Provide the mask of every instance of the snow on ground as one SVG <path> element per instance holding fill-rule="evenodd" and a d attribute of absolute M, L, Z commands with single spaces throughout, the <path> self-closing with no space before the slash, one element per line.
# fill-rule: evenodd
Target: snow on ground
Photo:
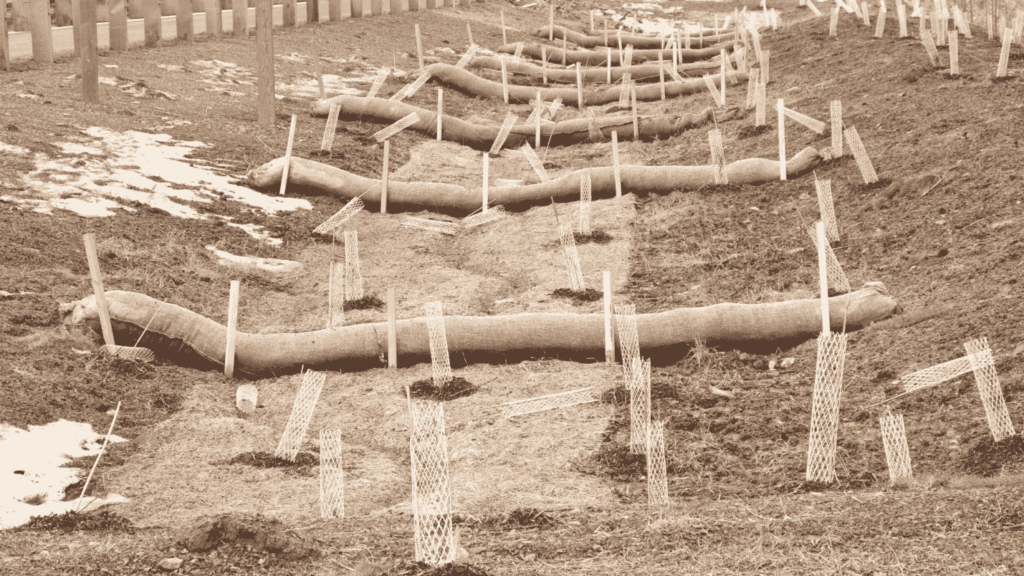
<path fill-rule="evenodd" d="M 31 517 L 63 513 L 76 508 L 77 501 L 63 502 L 65 488 L 80 479 L 82 471 L 77 468 L 60 468 L 72 458 L 97 455 L 102 447 L 104 436 L 95 432 L 89 424 L 59 420 L 42 426 L 29 426 L 28 431 L 0 424 L 0 529 L 12 528 L 27 523 Z M 82 500 L 82 508 L 96 508 L 99 504 L 127 501 L 118 495 L 111 495 L 101 502 L 89 497 Z M 124 442 L 124 439 L 112 434 L 110 442 Z"/>
<path fill-rule="evenodd" d="M 13 203 L 37 212 L 52 214 L 55 209 L 69 210 L 84 216 L 102 217 L 114 215 L 116 209 L 135 211 L 129 203 L 136 202 L 160 209 L 176 217 L 198 219 L 217 218 L 273 245 L 282 243 L 279 239 L 271 238 L 259 226 L 231 224 L 229 217 L 202 214 L 192 205 L 209 203 L 221 198 L 243 203 L 272 215 L 282 211 L 313 208 L 307 200 L 267 195 L 233 183 L 244 177 L 227 175 L 225 166 L 186 157 L 192 152 L 207 145 L 201 142 L 176 141 L 169 135 L 131 131 L 120 132 L 94 127 L 83 131 L 84 137 L 76 141 L 55 144 L 62 152 L 54 157 L 39 153 L 35 154 L 36 169 L 8 188 L 21 188 L 0 196 L 0 201 Z M 29 151 L 0 143 L 0 151 L 11 154 L 28 155 Z"/>

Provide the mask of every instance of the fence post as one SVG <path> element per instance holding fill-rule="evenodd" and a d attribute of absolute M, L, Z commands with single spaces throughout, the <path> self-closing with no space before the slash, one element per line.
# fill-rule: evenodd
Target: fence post
<path fill-rule="evenodd" d="M 232 32 L 235 37 L 247 37 L 248 33 L 248 4 L 247 0 L 232 0 L 232 16 L 233 28 Z"/>
<path fill-rule="evenodd" d="M 109 13 L 109 33 L 110 49 L 113 51 L 128 51 L 128 21 L 125 0 L 107 0 Z"/>
<path fill-rule="evenodd" d="M 275 117 L 274 72 L 272 31 L 273 21 L 273 9 L 272 0 L 256 0 L 256 39 L 257 61 L 258 111 L 258 121 L 261 126 L 273 126 Z"/>
<path fill-rule="evenodd" d="M 71 0 L 54 0 L 54 26 L 63 27 L 73 25 L 72 12 L 72 4 Z"/>
<path fill-rule="evenodd" d="M 33 54 L 33 60 L 42 63 L 53 63 L 53 50 L 52 35 L 49 12 L 49 0 L 31 0 L 30 17 Z"/>
<path fill-rule="evenodd" d="M 192 41 L 194 32 L 193 27 L 193 14 L 191 0 L 178 0 L 176 15 L 177 34 L 177 38 L 183 40 Z"/>
<path fill-rule="evenodd" d="M 206 13 L 206 33 L 208 37 L 216 37 L 221 35 L 222 31 L 222 15 L 221 0 L 206 0 L 205 5 Z"/>
<path fill-rule="evenodd" d="M 402 0 L 390 0 L 390 14 L 398 14 L 402 12 Z"/>
<path fill-rule="evenodd" d="M 80 34 L 82 93 L 84 103 L 99 103 L 98 61 L 97 46 L 96 7 L 97 0 L 80 0 Z"/>
<path fill-rule="evenodd" d="M 282 5 L 282 15 L 283 27 L 294 27 L 296 24 L 296 12 L 297 4 L 296 0 L 283 0 Z"/>
<path fill-rule="evenodd" d="M 363 14 L 363 0 L 347 0 L 350 4 L 350 14 L 352 18 L 361 18 Z"/>
<path fill-rule="evenodd" d="M 419 4 L 419 0 L 407 0 L 408 2 L 408 11 L 418 11 L 420 8 Z"/>
<path fill-rule="evenodd" d="M 0 62 L 7 73 L 10 69 L 9 47 L 6 20 L 6 6 L 4 6 L 3 14 L 0 18 Z"/>
<path fill-rule="evenodd" d="M 320 22 L 319 0 L 306 0 L 307 24 L 316 23 Z"/>

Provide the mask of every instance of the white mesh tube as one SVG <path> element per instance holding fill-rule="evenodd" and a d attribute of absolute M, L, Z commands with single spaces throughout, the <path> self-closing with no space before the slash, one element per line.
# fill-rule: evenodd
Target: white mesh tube
<path fill-rule="evenodd" d="M 994 362 L 986 338 L 975 339 L 964 344 L 970 359 L 990 429 L 996 442 L 1015 435 L 1015 430 L 1011 420 L 1001 388 Z"/>
<path fill-rule="evenodd" d="M 878 181 L 878 177 L 870 159 L 855 127 L 852 126 L 844 130 L 844 136 L 854 156 L 865 183 L 870 184 Z"/>
<path fill-rule="evenodd" d="M 339 518 L 344 517 L 344 479 L 342 454 L 343 444 L 340 430 L 321 430 L 319 434 L 320 444 L 320 506 L 321 518 Z"/>
<path fill-rule="evenodd" d="M 881 433 L 891 482 L 904 482 L 912 480 L 913 476 L 909 449 L 905 429 L 903 415 L 895 415 L 888 413 L 880 418 Z"/>
<path fill-rule="evenodd" d="M 785 116 L 799 123 L 814 132 L 823 135 L 826 124 L 825 123 L 788 108 L 784 108 L 784 112 Z"/>
<path fill-rule="evenodd" d="M 721 130 L 717 128 L 708 131 L 709 142 L 711 157 L 711 163 L 714 169 L 715 181 L 716 184 L 728 184 L 728 179 L 725 170 L 725 166 L 724 149 Z"/>
<path fill-rule="evenodd" d="M 826 243 L 824 247 L 825 251 L 827 276 L 828 285 L 838 293 L 844 294 L 851 291 L 851 287 L 847 278 L 833 250 L 830 245 Z M 813 243 L 817 246 L 817 233 L 815 227 L 808 228 L 808 233 Z"/>
<path fill-rule="evenodd" d="M 593 387 L 515 401 L 502 404 L 502 416 L 509 418 L 545 411 L 563 408 L 586 403 L 595 402 L 599 399 L 595 396 Z"/>
<path fill-rule="evenodd" d="M 413 112 L 389 126 L 377 132 L 373 136 L 378 142 L 382 142 L 387 139 L 397 134 L 406 128 L 418 122 L 419 118 L 416 112 Z"/>
<path fill-rule="evenodd" d="M 486 212 L 479 212 L 466 217 L 462 220 L 461 225 L 464 228 L 470 228 L 483 225 L 492 222 L 506 218 L 508 215 L 503 206 L 499 205 L 488 208 L 490 209 Z"/>
<path fill-rule="evenodd" d="M 651 370 L 650 359 L 643 361 L 639 359 L 634 359 L 630 373 L 632 384 L 630 388 L 630 431 L 630 452 L 636 454 L 645 454 L 647 446 L 650 423 L 650 376 Z"/>
<path fill-rule="evenodd" d="M 838 158 L 843 155 L 843 132 L 842 109 L 841 100 L 830 101 L 830 113 L 831 131 L 832 153 L 833 157 Z"/>
<path fill-rule="evenodd" d="M 327 375 L 321 372 L 307 371 L 302 375 L 302 381 L 297 394 L 290 417 L 275 453 L 276 457 L 294 461 L 299 450 L 323 387 Z"/>
<path fill-rule="evenodd" d="M 581 235 L 588 236 L 591 234 L 591 209 L 592 201 L 590 172 L 581 175 L 580 184 L 580 213 L 579 218 Z"/>
<path fill-rule="evenodd" d="M 840 239 L 839 235 L 832 194 L 831 187 L 831 180 L 819 180 L 815 179 L 815 184 L 819 205 L 821 219 L 825 227 L 826 236 L 829 242 L 836 242 Z"/>
<path fill-rule="evenodd" d="M 390 69 L 386 66 L 378 70 L 366 97 L 371 98 L 375 97 L 377 93 L 390 73 Z"/>
<path fill-rule="evenodd" d="M 843 333 L 828 332 L 819 335 L 815 380 L 813 394 L 806 477 L 807 481 L 830 483 L 835 480 L 835 465 L 836 445 L 843 372 L 847 335 Z"/>
<path fill-rule="evenodd" d="M 412 499 L 414 515 L 414 532 L 416 560 L 434 566 L 438 566 L 453 561 L 457 552 L 451 518 L 451 503 L 448 453 L 443 405 L 439 402 L 414 400 L 409 399 L 410 425 L 410 464 L 412 480 Z"/>
<path fill-rule="evenodd" d="M 364 297 L 359 255 L 358 242 L 358 230 L 346 230 L 344 235 L 345 241 L 345 264 L 344 287 L 344 297 L 346 301 L 353 300 L 358 300 Z"/>
<path fill-rule="evenodd" d="M 438 388 L 443 388 L 453 380 L 441 302 L 429 302 L 425 306 L 432 363 L 433 384 Z"/>
<path fill-rule="evenodd" d="M 619 336 L 619 343 L 625 372 L 629 374 L 632 367 L 632 361 L 640 359 L 640 354 L 636 315 L 634 304 L 615 306 L 615 318 Z M 633 383 L 627 378 L 627 386 Z"/>
<path fill-rule="evenodd" d="M 647 460 L 648 505 L 666 507 L 670 505 L 670 500 L 668 495 L 664 429 L 665 421 L 655 421 L 651 423 L 648 437 Z"/>
<path fill-rule="evenodd" d="M 542 182 L 547 182 L 549 178 L 545 170 L 541 161 L 532 147 L 530 147 L 529 143 L 524 143 L 521 149 L 531 166 Z"/>
<path fill-rule="evenodd" d="M 407 216 L 403 222 L 404 227 L 420 228 L 428 231 L 440 233 L 448 235 L 456 235 L 459 229 L 459 224 L 450 222 L 433 220 Z"/>
<path fill-rule="evenodd" d="M 900 377 L 897 382 L 902 382 L 906 393 L 937 385 L 967 373 L 972 372 L 974 368 L 971 359 L 965 356 L 906 375 Z"/>
<path fill-rule="evenodd" d="M 501 150 L 511 130 L 518 120 L 518 116 L 509 111 L 501 127 L 497 136 L 494 141 L 488 155 L 495 155 Z"/>
<path fill-rule="evenodd" d="M 571 223 L 564 223 L 559 228 L 559 232 L 560 240 L 566 267 L 569 277 L 571 290 L 575 292 L 585 291 L 585 287 L 578 252 L 576 245 Z"/>
<path fill-rule="evenodd" d="M 361 198 L 356 197 L 349 201 L 344 207 L 331 217 L 312 231 L 316 234 L 328 234 L 343 224 L 363 208 L 364 204 Z"/>
<path fill-rule="evenodd" d="M 338 118 L 340 111 L 340 103 L 332 102 L 329 110 L 328 117 L 321 145 L 321 152 L 330 152 L 332 149 L 337 127 Z"/>

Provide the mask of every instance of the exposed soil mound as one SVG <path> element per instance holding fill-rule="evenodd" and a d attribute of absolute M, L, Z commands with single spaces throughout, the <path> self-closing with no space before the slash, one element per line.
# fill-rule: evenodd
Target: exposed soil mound
<path fill-rule="evenodd" d="M 552 296 L 560 298 L 570 299 L 578 303 L 585 303 L 597 301 L 603 299 L 603 293 L 593 288 L 589 288 L 579 291 L 575 291 L 568 288 L 558 288 L 552 292 Z"/>
<path fill-rule="evenodd" d="M 375 295 L 367 295 L 361 298 L 352 300 L 346 300 L 344 303 L 344 310 L 355 310 L 378 309 L 385 306 L 385 302 Z"/>
<path fill-rule="evenodd" d="M 193 552 L 207 552 L 215 549 L 227 547 L 240 553 L 254 551 L 257 555 L 265 551 L 278 555 L 287 560 L 296 560 L 309 557 L 316 557 L 320 555 L 316 549 L 302 541 L 299 537 L 288 533 L 281 522 L 258 515 L 225 514 L 182 531 L 176 539 L 176 543 Z"/>
<path fill-rule="evenodd" d="M 611 242 L 614 238 L 612 235 L 602 230 L 592 230 L 590 234 L 573 233 L 576 244 L 585 244 L 589 243 L 604 244 Z"/>
<path fill-rule="evenodd" d="M 414 382 L 409 388 L 410 397 L 418 399 L 429 399 L 443 402 L 465 397 L 471 395 L 480 388 L 461 377 L 454 377 L 446 386 L 440 387 L 435 386 L 431 379 L 425 379 Z"/>
<path fill-rule="evenodd" d="M 307 452 L 299 452 L 294 462 L 266 452 L 246 452 L 221 463 L 230 465 L 237 464 L 242 464 L 258 468 L 282 468 L 300 475 L 312 475 L 312 468 L 319 465 L 319 457 Z"/>
<path fill-rule="evenodd" d="M 28 523 L 12 529 L 14 531 L 56 531 L 63 532 L 86 531 L 121 532 L 134 533 L 135 529 L 131 521 L 111 511 L 103 510 L 95 512 L 83 513 L 72 511 L 62 514 L 54 514 L 33 517 Z"/>

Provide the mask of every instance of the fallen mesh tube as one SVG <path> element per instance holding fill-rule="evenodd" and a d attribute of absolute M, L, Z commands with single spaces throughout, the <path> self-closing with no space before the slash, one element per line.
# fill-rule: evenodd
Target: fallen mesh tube
<path fill-rule="evenodd" d="M 720 304 L 703 308 L 679 309 L 636 316 L 641 353 L 664 363 L 684 358 L 694 340 L 703 339 L 707 346 L 770 351 L 816 337 L 821 328 L 820 300 L 811 299 L 762 304 Z M 604 318 L 602 314 L 533 314 L 471 317 L 444 316 L 444 324 L 452 363 L 498 362 L 529 357 L 556 357 L 579 360 L 604 359 Z M 236 371 L 257 375 L 295 371 L 301 366 L 314 369 L 357 369 L 381 366 L 381 355 L 387 352 L 387 323 L 349 325 L 335 330 L 284 334 L 236 334 Z M 190 310 L 137 293 L 111 290 L 105 294 L 118 345 L 133 345 L 141 330 L 148 326 L 142 345 L 154 350 L 158 357 L 173 360 L 192 351 L 210 364 L 224 364 L 227 328 Z M 854 331 L 899 312 L 899 306 L 880 283 L 870 283 L 858 291 L 830 299 L 831 329 Z M 429 342 L 425 318 L 399 320 L 396 327 L 399 364 L 405 366 L 429 360 Z M 61 308 L 70 312 L 70 323 L 86 323 L 98 330 L 99 320 L 94 295 Z"/>
<path fill-rule="evenodd" d="M 439 63 L 426 66 L 425 71 L 431 75 L 431 80 L 474 96 L 486 97 L 501 100 L 504 94 L 502 84 L 488 80 L 450 64 Z M 511 85 L 508 88 L 509 103 L 529 103 L 531 99 L 535 99 L 539 89 L 543 101 L 550 102 L 560 97 L 565 104 L 578 105 L 578 92 L 576 87 L 568 88 L 545 88 Z M 584 96 L 584 105 L 595 106 L 619 102 L 622 85 L 609 87 L 606 83 L 603 88 L 598 89 L 585 87 Z M 668 98 L 708 91 L 707 85 L 703 79 L 691 79 L 689 80 L 665 82 L 665 94 Z M 636 87 L 636 97 L 638 101 L 653 101 L 661 99 L 661 84 L 649 84 Z M 747 81 L 747 73 L 731 72 L 726 75 L 730 84 L 743 83 Z M 721 85 L 721 74 L 710 76 L 717 87 Z"/>
<path fill-rule="evenodd" d="M 579 199 L 581 177 L 588 172 L 591 176 L 592 198 L 597 199 L 615 197 L 614 169 L 611 165 L 577 170 L 543 183 L 515 186 L 489 186 L 489 204 L 510 207 L 548 203 L 552 198 L 570 201 Z M 400 182 L 391 180 L 388 185 L 388 209 L 397 211 L 427 209 L 441 213 L 465 215 L 481 207 L 481 191 L 452 184 L 425 182 Z M 297 186 L 345 198 L 361 197 L 365 203 L 380 204 L 380 180 L 359 176 L 338 168 L 306 159 L 292 157 L 289 166 L 288 187 Z M 620 165 L 622 192 L 639 194 L 668 193 L 677 190 L 694 189 L 715 184 L 714 166 L 646 166 Z M 724 169 L 730 185 L 757 184 L 780 179 L 779 161 L 753 158 L 736 161 L 727 165 Z M 248 184 L 256 188 L 278 188 L 283 170 L 284 158 L 278 158 L 249 171 L 247 175 Z M 786 164 L 787 178 L 792 179 L 813 169 L 822 158 L 816 149 L 809 146 L 790 159 Z"/>
<path fill-rule="evenodd" d="M 310 115 L 326 117 L 333 103 L 340 105 L 339 120 L 392 124 L 414 112 L 420 119 L 407 129 L 437 137 L 437 113 L 402 102 L 355 96 L 341 95 L 328 99 L 313 101 Z M 677 116 L 643 116 L 638 119 L 638 129 L 641 140 L 665 139 L 715 120 L 722 122 L 739 115 L 739 108 L 715 109 L 709 107 L 697 113 Z M 501 124 L 477 125 L 452 116 L 442 116 L 442 138 L 481 150 L 489 150 L 501 129 Z M 569 145 L 592 140 L 587 118 L 541 123 L 541 138 L 544 145 Z M 600 131 L 604 139 L 610 139 L 613 132 L 618 132 L 620 140 L 629 140 L 633 138 L 632 116 L 625 115 L 594 118 L 594 124 Z M 504 144 L 505 149 L 517 148 L 528 142 L 533 146 L 536 135 L 536 124 L 521 123 L 513 127 Z"/>
<path fill-rule="evenodd" d="M 574 64 L 578 63 L 582 66 L 594 66 L 607 65 L 607 50 L 589 51 L 575 51 L 534 43 L 525 43 L 523 47 L 521 54 L 540 61 L 546 52 L 547 62 L 560 65 L 564 60 L 566 64 Z M 682 63 L 708 60 L 719 55 L 723 49 L 730 53 L 735 47 L 736 42 L 730 41 L 699 49 L 679 49 L 679 55 Z M 649 61 L 658 61 L 659 53 L 671 63 L 673 54 L 668 50 L 633 50 L 631 58 L 634 63 Z M 506 44 L 498 48 L 497 52 L 502 53 L 514 54 L 518 48 L 516 44 Z M 611 51 L 611 61 L 613 66 L 620 66 L 622 62 L 617 48 Z"/>
<path fill-rule="evenodd" d="M 621 81 L 624 73 L 630 73 L 631 79 L 639 81 L 660 80 L 659 66 L 655 63 L 646 65 L 616 66 L 611 67 L 611 82 Z M 508 73 L 525 77 L 538 83 L 543 82 L 545 71 L 541 66 L 526 61 L 518 62 L 506 59 L 506 69 Z M 721 64 L 719 58 L 713 61 L 680 64 L 676 68 L 677 73 L 685 77 L 699 77 L 705 74 L 715 74 L 719 72 Z M 608 70 L 606 66 L 598 65 L 580 69 L 585 84 L 599 84 L 608 82 Z M 576 69 L 548 68 L 546 74 L 548 81 L 555 83 L 577 83 Z M 501 59 L 492 57 L 475 57 L 467 64 L 471 68 L 501 70 Z M 665 78 L 671 81 L 672 58 L 668 58 L 665 67 Z"/>
<path fill-rule="evenodd" d="M 604 34 L 596 35 L 588 35 L 572 30 L 560 25 L 555 25 L 553 35 L 556 40 L 560 40 L 564 37 L 570 42 L 584 48 L 611 47 L 617 50 L 619 43 L 619 36 L 617 31 L 609 31 L 606 43 Z M 621 34 L 621 40 L 622 46 L 632 45 L 636 49 L 661 49 L 667 52 L 668 48 L 662 48 L 664 42 L 672 41 L 671 37 L 665 40 L 658 36 L 645 36 L 630 34 Z M 704 31 L 703 36 L 690 32 L 691 45 L 700 42 L 710 44 L 735 40 L 735 32 L 720 34 L 710 29 Z M 547 39 L 551 36 L 551 26 L 545 26 L 534 32 L 535 36 Z M 685 38 L 684 32 L 679 32 L 680 42 Z"/>

